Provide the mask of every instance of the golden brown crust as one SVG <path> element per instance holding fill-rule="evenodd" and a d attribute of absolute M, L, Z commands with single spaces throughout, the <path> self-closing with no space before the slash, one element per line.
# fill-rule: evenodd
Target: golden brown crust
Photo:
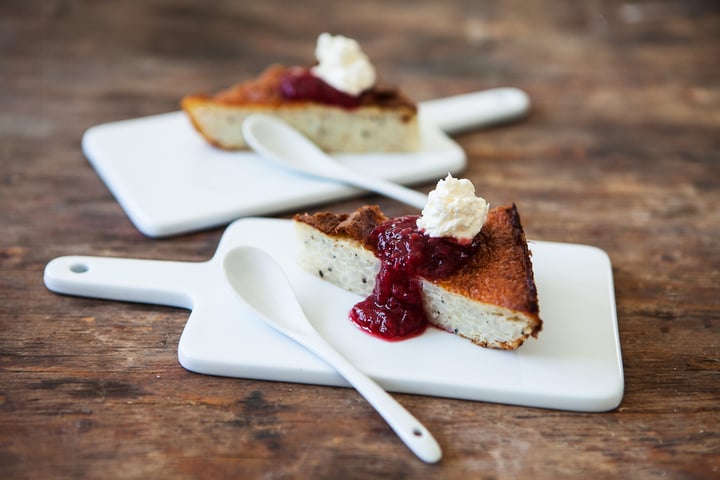
<path fill-rule="evenodd" d="M 250 103 L 268 104 L 273 105 L 283 103 L 283 99 L 280 92 L 280 82 L 282 78 L 287 72 L 287 68 L 280 65 L 272 65 L 265 70 L 260 76 L 255 79 L 240 83 L 218 93 L 212 98 L 217 102 L 229 105 L 240 105 Z"/>
<path fill-rule="evenodd" d="M 271 65 L 257 78 L 237 84 L 212 96 L 202 94 L 190 95 L 183 98 L 181 103 L 187 112 L 186 103 L 189 107 L 193 103 L 214 103 L 229 106 L 241 106 L 254 105 L 272 107 L 294 105 L 301 107 L 315 102 L 300 100 L 290 100 L 281 96 L 280 83 L 283 77 L 293 68 L 302 68 L 300 67 L 288 67 L 280 65 Z M 359 99 L 359 107 L 371 107 L 397 109 L 406 109 L 408 113 L 408 121 L 417 111 L 417 105 L 403 93 L 397 89 L 385 86 L 375 86 L 374 88 L 362 93 Z"/>
<path fill-rule="evenodd" d="M 295 128 L 321 148 L 329 152 L 405 152 L 416 151 L 420 146 L 420 135 L 416 104 L 398 90 L 377 86 L 364 92 L 354 99 L 343 99 L 344 105 L 334 103 L 344 97 L 329 93 L 327 102 L 323 99 L 289 99 L 282 96 L 283 84 L 288 76 L 304 79 L 309 75 L 307 68 L 272 65 L 257 78 L 237 84 L 212 96 L 203 94 L 187 95 L 179 102 L 195 129 L 212 145 L 227 150 L 237 150 L 249 148 L 242 133 L 242 124 L 249 115 L 262 114 L 275 116 Z"/>
<path fill-rule="evenodd" d="M 510 206 L 497 207 L 489 211 L 487 220 L 479 234 L 482 238 L 482 245 L 474 257 L 461 269 L 450 277 L 432 282 L 449 291 L 477 301 L 504 307 L 524 314 L 536 322 L 532 333 L 535 337 L 543 325 L 540 319 L 537 294 L 529 251 L 517 208 L 514 204 Z M 313 214 L 296 215 L 295 220 L 305 223 L 330 236 L 356 239 L 368 248 L 368 237 L 373 228 L 387 219 L 377 206 L 365 206 L 350 215 L 325 212 Z"/>
<path fill-rule="evenodd" d="M 304 213 L 295 215 L 294 220 L 307 224 L 328 235 L 337 237 L 353 239 L 358 241 L 367 247 L 367 240 L 372 230 L 378 225 L 387 220 L 387 217 L 382 213 L 377 205 L 371 205 L 362 207 L 350 214 L 336 214 L 328 212 L 320 212 L 313 214 Z"/>
<path fill-rule="evenodd" d="M 520 312 L 538 321 L 531 335 L 536 336 L 541 328 L 537 293 L 528 246 L 516 206 L 514 205 L 494 208 L 489 212 L 487 220 L 480 233 L 482 240 L 479 250 L 462 269 L 449 277 L 435 282 L 447 290 L 478 301 L 501 306 Z"/>
<path fill-rule="evenodd" d="M 187 115 L 196 131 L 201 134 L 206 141 L 218 148 L 226 149 L 227 147 L 220 143 L 205 130 L 194 113 L 196 107 L 201 106 L 212 101 L 207 95 L 193 95 L 184 97 L 181 101 L 181 107 Z"/>

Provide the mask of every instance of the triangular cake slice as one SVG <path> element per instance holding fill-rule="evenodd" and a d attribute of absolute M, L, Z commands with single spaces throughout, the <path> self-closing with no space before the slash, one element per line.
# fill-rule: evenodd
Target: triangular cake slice
<path fill-rule="evenodd" d="M 443 279 L 420 278 L 423 303 L 428 322 L 441 329 L 464 337 L 480 346 L 507 350 L 516 349 L 530 336 L 536 337 L 541 328 L 537 294 L 529 251 L 516 205 L 492 208 L 484 225 L 476 238 L 480 244 L 479 248 L 458 271 Z M 370 239 L 372 230 L 389 219 L 376 206 L 365 206 L 350 214 L 317 213 L 295 215 L 294 220 L 300 246 L 299 263 L 304 269 L 342 288 L 361 295 L 368 295 L 372 292 L 381 263 Z"/>
<path fill-rule="evenodd" d="M 312 67 L 273 65 L 258 77 L 231 87 L 214 95 L 198 94 L 184 97 L 180 103 L 196 130 L 211 144 L 227 150 L 246 149 L 247 145 L 242 134 L 242 124 L 249 115 L 260 113 L 276 116 L 301 132 L 325 151 L 355 153 L 380 152 L 410 152 L 420 148 L 420 137 L 416 103 L 398 89 L 384 86 L 376 81 L 374 69 L 355 41 L 341 36 L 322 34 L 318 39 L 316 54 L 320 63 Z M 329 70 L 327 80 L 321 75 Z M 331 79 L 339 79 L 332 84 Z"/>

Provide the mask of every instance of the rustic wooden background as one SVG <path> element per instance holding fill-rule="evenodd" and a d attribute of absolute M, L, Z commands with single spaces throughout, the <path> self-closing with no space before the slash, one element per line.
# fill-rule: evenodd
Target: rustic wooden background
<path fill-rule="evenodd" d="M 720 5 L 714 1 L 403 1 L 207 2 L 184 0 L 120 1 L 6 0 L 0 3 L 0 352 L 0 478 L 578 478 L 720 478 Z M 60 296 L 47 291 L 41 279 L 47 261 L 67 253 L 179 260 L 205 260 L 214 252 L 223 228 L 158 240 L 145 237 L 135 229 L 82 154 L 79 138 L 94 124 L 176 110 L 183 94 L 216 90 L 259 73 L 268 63 L 305 64 L 310 61 L 316 36 L 323 30 L 358 38 L 385 79 L 402 85 L 417 101 L 509 84 L 526 90 L 534 101 L 531 115 L 520 123 L 457 136 L 470 161 L 466 174 L 491 203 L 517 202 L 529 238 L 596 245 L 608 252 L 613 262 L 626 387 L 622 405 L 611 413 L 585 414 L 408 395 L 396 397 L 430 428 L 444 448 L 444 460 L 430 467 L 415 458 L 353 390 L 202 376 L 185 371 L 177 362 L 177 343 L 188 313 L 178 309 Z M 408 213 L 408 206 L 369 196 L 322 207 L 345 212 L 367 202 L 379 203 L 390 214 Z"/>

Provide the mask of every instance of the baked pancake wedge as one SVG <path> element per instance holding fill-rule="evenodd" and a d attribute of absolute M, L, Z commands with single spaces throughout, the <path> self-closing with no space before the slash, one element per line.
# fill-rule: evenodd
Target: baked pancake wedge
<path fill-rule="evenodd" d="M 318 63 L 310 67 L 273 65 L 266 69 L 259 77 L 240 83 L 214 95 L 199 94 L 184 97 L 180 103 L 196 130 L 210 143 L 221 148 L 231 150 L 248 148 L 240 130 L 246 117 L 258 113 L 276 116 L 300 131 L 325 151 L 353 153 L 384 152 L 410 152 L 420 149 L 420 137 L 416 103 L 398 89 L 384 86 L 378 82 L 374 67 L 356 41 L 340 35 L 334 36 L 324 32 L 318 37 L 315 55 Z"/>
<path fill-rule="evenodd" d="M 443 278 L 432 278 L 426 275 L 418 276 L 423 308 L 429 323 L 445 331 L 459 335 L 480 346 L 508 350 L 516 349 L 531 336 L 536 337 L 542 327 L 530 254 L 516 205 L 491 208 L 482 229 L 475 237 L 476 249 L 457 270 Z M 299 264 L 306 270 L 342 288 L 361 295 L 371 295 L 375 287 L 375 279 L 381 268 L 376 239 L 378 227 L 387 224 L 389 220 L 377 206 L 365 206 L 350 214 L 335 214 L 327 212 L 295 215 L 294 220 L 299 246 Z"/>
<path fill-rule="evenodd" d="M 196 130 L 211 144 L 226 150 L 236 150 L 248 148 L 242 134 L 242 124 L 249 115 L 260 113 L 276 116 L 298 130 L 327 152 L 365 153 L 374 152 L 408 152 L 418 150 L 420 146 L 420 136 L 416 104 L 398 90 L 378 87 L 365 92 L 358 97 L 356 105 L 348 107 L 315 99 L 294 99 L 283 97 L 281 83 L 289 76 L 295 75 L 292 68 L 276 65 L 269 68 L 257 79 L 236 85 L 214 95 L 192 95 L 182 98 L 181 105 Z"/>

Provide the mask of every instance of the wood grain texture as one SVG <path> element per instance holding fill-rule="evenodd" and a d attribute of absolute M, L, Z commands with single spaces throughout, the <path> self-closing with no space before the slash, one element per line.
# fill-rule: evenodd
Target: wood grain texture
<path fill-rule="evenodd" d="M 8 0 L 0 5 L 0 478 L 538 478 L 720 478 L 720 63 L 720 9 L 715 1 L 475 1 L 258 2 L 155 0 L 145 2 L 60 0 L 29 2 Z M 83 156 L 79 138 L 94 124 L 175 110 L 185 93 L 214 91 L 259 73 L 268 63 L 310 63 L 315 36 L 323 30 L 358 38 L 384 78 L 421 100 L 505 85 L 519 86 L 531 95 L 534 110 L 523 122 L 457 136 L 470 161 L 466 175 L 492 204 L 517 202 L 529 238 L 596 245 L 608 252 L 613 262 L 626 390 L 622 405 L 611 413 L 582 414 L 407 395 L 396 395 L 437 437 L 446 454 L 440 465 L 422 465 L 353 390 L 202 376 L 185 371 L 177 362 L 177 344 L 188 312 L 169 308 L 58 296 L 44 289 L 42 269 L 55 256 L 78 254 L 202 261 L 214 253 L 222 228 L 156 241 L 143 236 L 133 226 Z M 372 201 L 394 216 L 410 209 L 388 199 L 369 196 L 322 207 L 340 213 Z"/>

